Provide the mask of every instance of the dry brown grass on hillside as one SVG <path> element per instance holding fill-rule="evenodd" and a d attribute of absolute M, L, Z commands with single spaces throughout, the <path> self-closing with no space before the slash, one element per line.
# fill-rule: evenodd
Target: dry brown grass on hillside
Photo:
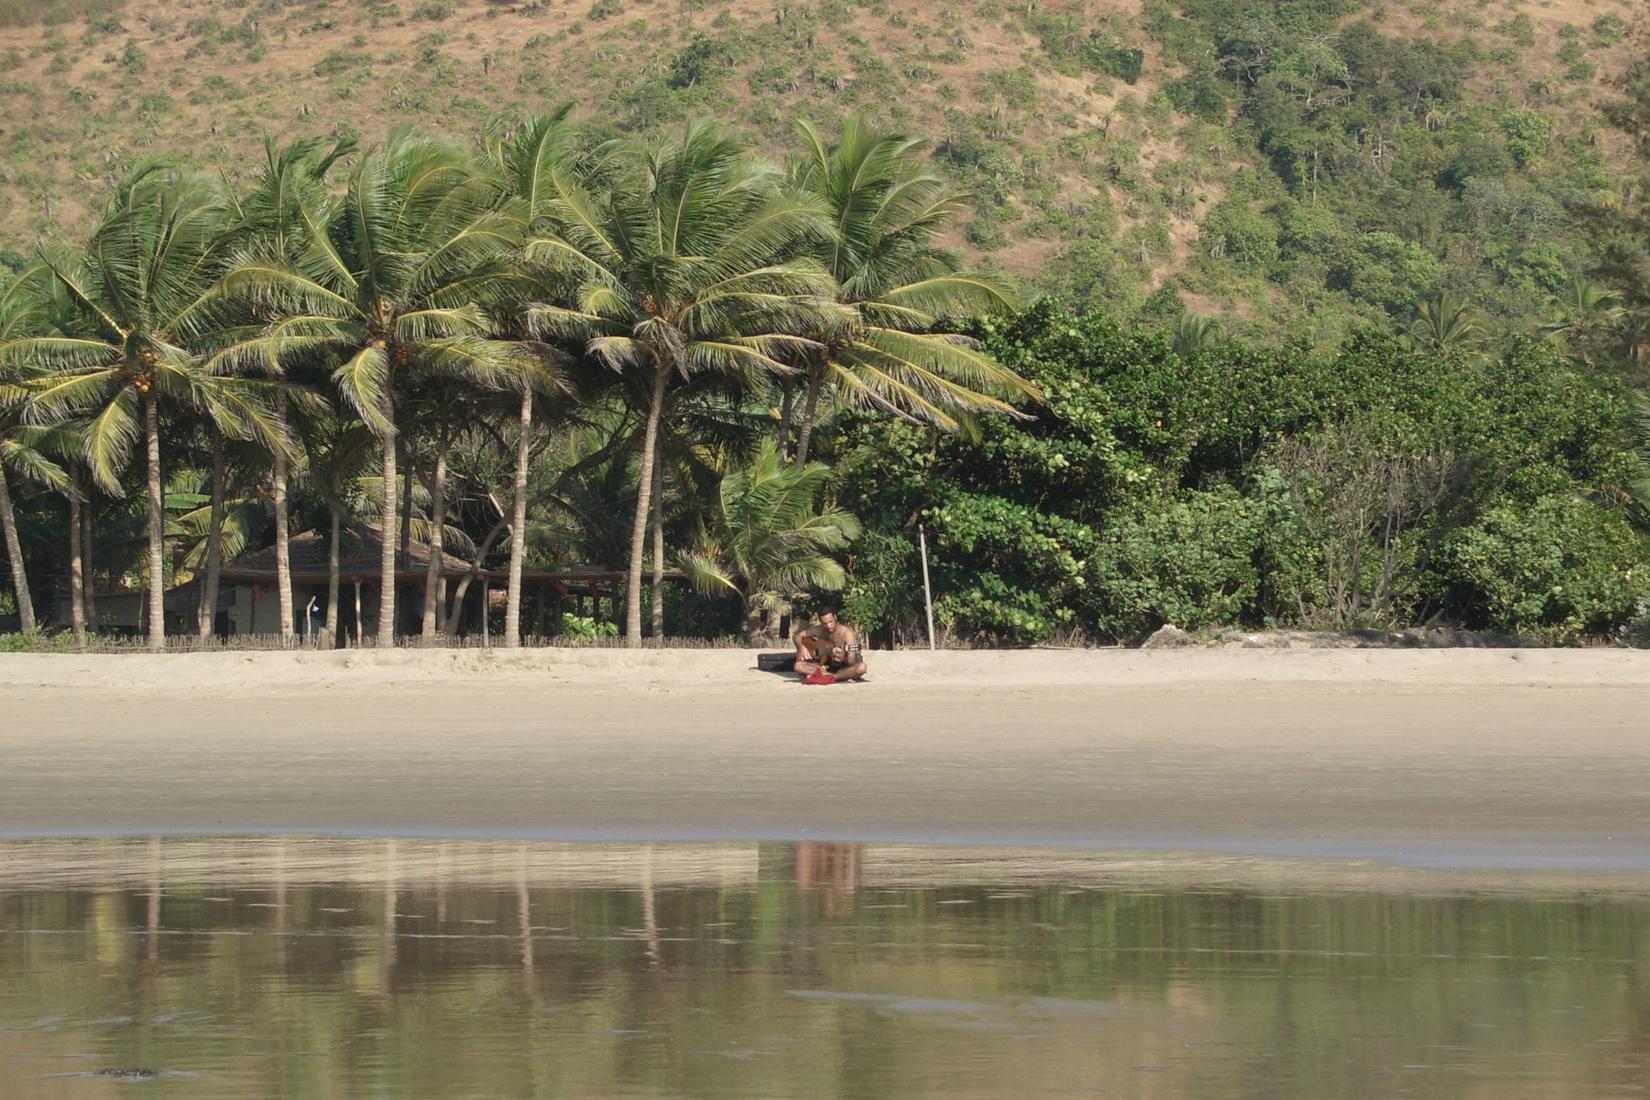
<path fill-rule="evenodd" d="M 309 134 L 357 132 L 372 140 L 405 121 L 472 139 L 488 117 L 575 99 L 584 118 L 609 122 L 606 99 L 660 70 L 691 35 L 735 21 L 749 30 L 767 26 L 786 5 L 772 0 L 733 0 L 686 12 L 671 0 L 624 0 L 621 15 L 596 21 L 590 0 L 553 0 L 535 5 L 456 0 L 441 20 L 416 19 L 422 0 L 402 0 L 394 17 L 373 19 L 365 5 L 319 0 L 258 18 L 258 49 L 212 39 L 247 26 L 248 9 L 225 0 L 184 0 L 166 4 L 133 0 L 119 13 L 120 30 L 103 35 L 85 23 L 0 30 L 0 52 L 14 55 L 0 122 L 0 235 L 15 243 L 72 236 L 88 224 L 109 185 L 136 156 L 168 152 L 237 177 L 255 168 L 265 132 L 283 139 Z M 988 111 L 982 84 L 992 73 L 1024 71 L 1042 52 L 1011 11 L 967 21 L 966 47 L 938 60 L 940 4 L 907 4 L 877 12 L 856 6 L 845 21 L 819 27 L 811 53 L 839 72 L 840 88 L 802 81 L 794 90 L 757 94 L 744 79 L 729 83 L 725 118 L 734 123 L 776 115 L 780 124 L 758 124 L 756 136 L 782 149 L 790 118 L 899 108 L 901 128 L 937 139 L 945 133 L 947 110 Z M 1009 113 L 1016 138 L 1032 149 L 1050 147 L 1073 126 L 1099 127 L 1126 94 L 1142 102 L 1158 78 L 1151 64 L 1137 87 L 1039 72 L 1037 111 Z M 922 55 L 926 73 L 901 104 L 853 103 L 856 47 L 891 65 Z M 1010 271 L 1034 271 L 1052 247 L 1044 241 L 1019 238 L 997 258 Z M 1097 200 L 1103 185 L 1086 173 L 1048 160 L 1062 192 L 1087 203 Z M 635 17 L 666 22 L 669 33 L 639 41 L 626 25 Z M 1134 15 L 1139 0 L 1116 0 L 1081 9 Z M 754 75 L 768 59 L 754 56 L 739 63 Z M 1165 151 L 1143 149 L 1142 172 Z M 1113 134 L 1127 136 L 1131 123 L 1115 119 Z"/>
<path fill-rule="evenodd" d="M 702 32 L 747 42 L 711 101 L 693 101 L 780 153 L 790 147 L 789 125 L 798 116 L 829 123 L 853 110 L 940 144 L 958 120 L 990 120 L 992 152 L 1013 162 L 999 209 L 1006 222 L 988 256 L 1009 273 L 1037 273 L 1064 242 L 1064 230 L 1037 221 L 1050 210 L 1106 223 L 1126 259 L 1159 282 L 1191 260 L 1200 221 L 1240 163 L 1213 128 L 1167 111 L 1151 95 L 1169 76 L 1152 40 L 1137 33 L 1141 0 L 1041 0 L 1039 12 L 1079 11 L 1086 26 L 1113 19 L 1147 51 L 1142 78 L 1134 87 L 1104 76 L 1063 74 L 1024 26 L 1024 6 L 974 0 L 899 2 L 851 8 L 792 32 L 810 6 L 779 0 L 705 0 L 691 9 L 676 0 L 310 0 L 271 11 L 239 0 L 128 0 L 115 15 L 0 30 L 0 248 L 77 237 L 90 223 L 113 181 L 139 156 L 167 153 L 238 179 L 257 169 L 263 138 L 353 133 L 373 141 L 403 122 L 473 140 L 489 120 L 574 100 L 587 124 L 633 129 L 660 101 L 635 98 L 660 82 L 680 50 Z M 1520 5 L 1482 0 L 1378 0 L 1354 18 L 1372 17 L 1384 32 L 1446 38 L 1472 32 L 1486 49 L 1503 40 L 1490 27 L 1528 12 L 1542 61 L 1486 76 L 1533 96 L 1566 26 L 1587 27 L 1602 13 L 1630 14 L 1634 0 L 1551 0 Z M 1598 52 L 1598 73 L 1589 84 L 1548 80 L 1546 94 L 1597 100 L 1626 46 L 1618 43 Z M 1136 186 L 1127 189 L 1107 174 L 1116 149 L 1127 149 Z M 786 56 L 768 55 L 755 45 L 779 26 L 792 35 Z M 61 10 L 114 10 L 109 0 L 51 0 Z M 1073 153 L 1061 144 L 1103 131 L 1106 139 Z M 1015 102 L 1002 87 L 1016 81 L 1032 102 Z M 953 243 L 978 256 L 957 226 Z M 1575 110 L 1576 127 L 1593 113 Z"/>

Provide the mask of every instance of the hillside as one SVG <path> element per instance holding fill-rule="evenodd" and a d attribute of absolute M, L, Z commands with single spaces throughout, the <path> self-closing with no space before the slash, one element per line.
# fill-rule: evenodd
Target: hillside
<path fill-rule="evenodd" d="M 744 129 L 782 156 L 795 117 L 830 125 L 853 110 L 932 141 L 935 160 L 975 197 L 954 242 L 978 260 L 1085 303 L 1167 317 L 1184 305 L 1274 337 L 1285 321 L 1306 338 L 1332 340 L 1360 318 L 1407 317 L 1420 297 L 1452 289 L 1515 325 L 1545 315 L 1591 258 L 1562 211 L 1564 199 L 1608 192 L 1614 181 L 1610 140 L 1596 113 L 1631 51 L 1631 0 L 1550 0 L 1546 4 L 1300 0 L 1264 5 L 1195 0 L 1104 0 L 1100 2 L 665 0 L 191 0 L 113 4 L 63 1 L 36 7 L 62 23 L 0 27 L 4 98 L 0 102 L 0 246 L 17 252 L 82 233 L 114 178 L 137 157 L 168 153 L 241 179 L 257 167 L 264 135 L 357 134 L 370 140 L 405 122 L 470 138 L 498 120 L 569 100 L 595 135 L 647 131 L 702 112 Z"/>

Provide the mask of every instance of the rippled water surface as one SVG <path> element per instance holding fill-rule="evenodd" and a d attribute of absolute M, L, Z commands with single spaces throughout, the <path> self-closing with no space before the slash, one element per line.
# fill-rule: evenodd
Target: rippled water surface
<path fill-rule="evenodd" d="M 588 845 L 197 838 L 0 842 L 0 1095 L 10 1100 L 52 1097 L 162 1096 L 699 1098 L 1246 1097 L 1650 1097 L 1650 896 L 1616 883 L 1477 883 L 1472 877 L 1056 853 L 824 845 Z"/>

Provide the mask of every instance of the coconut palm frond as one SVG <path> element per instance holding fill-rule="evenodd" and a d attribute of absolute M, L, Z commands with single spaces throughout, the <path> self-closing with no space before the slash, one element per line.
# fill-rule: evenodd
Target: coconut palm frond
<path fill-rule="evenodd" d="M 389 359 L 384 346 L 371 344 L 359 350 L 333 372 L 331 381 L 349 406 L 374 433 L 382 437 L 393 434 L 393 428 L 384 413 L 389 380 Z"/>
<path fill-rule="evenodd" d="M 0 438 L 0 465 L 38 484 L 55 491 L 67 493 L 71 487 L 70 478 L 64 469 L 41 451 L 36 440 L 32 440 L 19 430 Z"/>
<path fill-rule="evenodd" d="M 122 386 L 117 395 L 86 421 L 80 432 L 83 457 L 98 487 L 112 496 L 121 496 L 120 473 L 125 468 L 133 445 L 142 433 L 139 416 L 137 390 Z"/>

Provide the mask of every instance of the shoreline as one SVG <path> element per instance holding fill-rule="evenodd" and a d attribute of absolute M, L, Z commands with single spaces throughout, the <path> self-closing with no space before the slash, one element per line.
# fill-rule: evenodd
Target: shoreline
<path fill-rule="evenodd" d="M 767 842 L 578 843 L 522 840 L 204 835 L 0 840 L 0 893 L 90 886 L 128 890 L 151 888 L 157 880 L 229 889 L 340 886 L 377 890 L 388 884 L 434 881 L 444 886 L 516 890 L 522 887 L 637 889 L 644 883 L 665 890 L 754 883 L 761 877 L 765 851 L 790 845 Z M 1054 848 L 868 843 L 821 846 L 854 848 L 855 889 L 873 891 L 986 885 L 1010 890 L 1054 884 L 1085 890 L 1129 889 L 1459 896 L 1573 896 L 1650 898 L 1650 871 L 1413 868 L 1378 860 L 1335 860 L 1159 850 L 1090 851 Z"/>
<path fill-rule="evenodd" d="M 95 658 L 25 655 L 0 656 L 0 837 L 305 834 L 578 841 L 821 841 L 1162 852 L 1390 863 L 1408 867 L 1644 872 L 1650 861 L 1650 654 L 1630 650 L 994 651 L 872 653 L 871 682 L 824 693 L 755 669 L 749 650 L 577 650 L 199 654 Z"/>

